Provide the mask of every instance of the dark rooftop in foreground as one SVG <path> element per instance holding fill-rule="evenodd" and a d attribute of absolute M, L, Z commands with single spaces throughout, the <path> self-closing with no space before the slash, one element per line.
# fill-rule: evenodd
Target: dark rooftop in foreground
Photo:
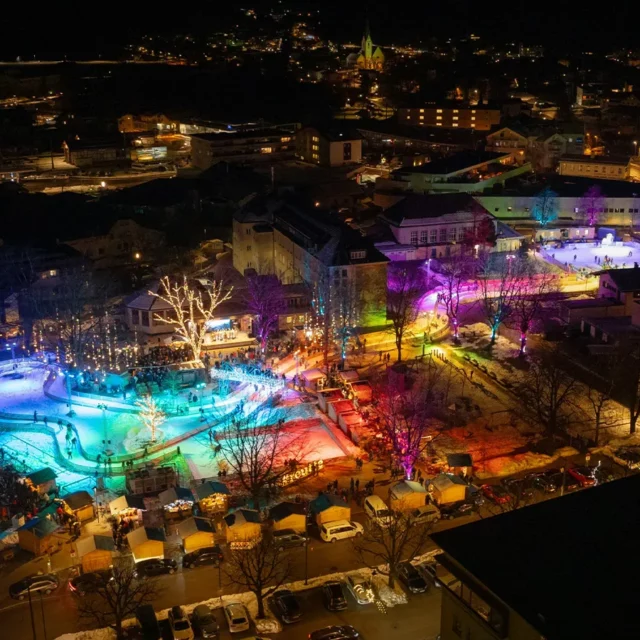
<path fill-rule="evenodd" d="M 616 269 L 610 269 L 599 271 L 594 275 L 608 275 L 616 285 L 619 291 L 624 292 L 640 290 L 640 268 L 630 267 L 632 268 Z"/>
<path fill-rule="evenodd" d="M 432 539 L 450 557 L 523 618 L 548 640 L 635 639 L 640 638 L 640 618 L 635 614 L 638 604 L 637 588 L 633 587 L 640 570 L 637 533 L 640 529 L 640 475 L 635 475 L 593 488 L 549 500 L 510 512 L 433 534 Z"/>
<path fill-rule="evenodd" d="M 478 204 L 470 194 L 462 193 L 448 193 L 444 194 L 431 194 L 421 195 L 417 194 L 409 195 L 388 208 L 384 213 L 384 218 L 399 225 L 403 220 L 414 219 L 436 218 L 444 215 L 473 210 L 483 211 L 482 206 Z"/>
<path fill-rule="evenodd" d="M 510 153 L 500 153 L 481 151 L 462 151 L 451 156 L 435 160 L 416 167 L 402 168 L 393 173 L 421 173 L 435 175 L 447 175 L 465 170 L 480 165 L 492 162 L 496 162 L 501 159 L 510 156 Z"/>

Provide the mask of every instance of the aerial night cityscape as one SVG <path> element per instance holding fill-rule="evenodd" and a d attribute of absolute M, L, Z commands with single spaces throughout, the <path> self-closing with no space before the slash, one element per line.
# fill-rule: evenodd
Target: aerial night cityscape
<path fill-rule="evenodd" d="M 186 7 L 125 3 L 3 6 L 0 73 L 0 638 L 31 640 L 638 640 L 640 492 L 640 44 L 630 10 L 571 2 L 490 5 L 468 1 L 397 6 L 375 0 L 357 6 L 334 0 L 254 0 L 243 6 L 197 1 Z"/>

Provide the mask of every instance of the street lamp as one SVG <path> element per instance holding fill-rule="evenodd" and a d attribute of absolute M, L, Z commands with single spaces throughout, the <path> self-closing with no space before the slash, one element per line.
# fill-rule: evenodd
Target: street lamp
<path fill-rule="evenodd" d="M 634 155 L 638 155 L 638 141 L 636 140 L 633 141 L 634 149 Z"/>
<path fill-rule="evenodd" d="M 508 254 L 506 257 L 507 262 L 508 260 L 508 274 L 510 277 L 511 273 L 511 269 L 512 261 L 517 257 L 513 254 Z"/>
<path fill-rule="evenodd" d="M 69 371 L 64 372 L 67 393 L 68 397 L 68 404 L 69 410 L 66 417 L 74 417 L 76 414 L 72 406 L 71 381 L 71 379 L 76 377 L 75 374 Z"/>
<path fill-rule="evenodd" d="M 15 348 L 18 344 L 15 342 L 10 342 L 12 343 L 7 343 L 5 348 L 11 351 L 11 356 L 12 360 L 15 360 Z"/>

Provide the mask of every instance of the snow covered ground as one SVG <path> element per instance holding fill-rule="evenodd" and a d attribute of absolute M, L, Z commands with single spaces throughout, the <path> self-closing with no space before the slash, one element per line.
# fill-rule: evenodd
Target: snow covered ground
<path fill-rule="evenodd" d="M 633 267 L 635 262 L 640 262 L 640 248 L 635 243 L 627 243 L 620 246 L 613 245 L 597 246 L 592 243 L 580 243 L 574 244 L 568 243 L 562 248 L 555 248 L 550 245 L 546 247 L 547 253 L 560 263 L 569 265 L 578 269 L 585 268 L 592 270 L 598 270 L 604 267 L 605 255 L 613 260 L 613 266 L 618 268 Z M 600 258 L 600 265 L 595 259 Z"/>

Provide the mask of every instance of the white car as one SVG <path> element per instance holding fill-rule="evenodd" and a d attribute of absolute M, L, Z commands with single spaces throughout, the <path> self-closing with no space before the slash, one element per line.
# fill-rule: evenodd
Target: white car
<path fill-rule="evenodd" d="M 245 606 L 240 603 L 230 603 L 224 607 L 224 613 L 231 633 L 236 633 L 248 631 L 250 627 L 250 621 L 248 613 Z"/>
<path fill-rule="evenodd" d="M 359 574 L 352 574 L 347 577 L 347 587 L 358 604 L 363 605 L 373 603 L 375 599 L 375 595 L 370 580 Z"/>
<path fill-rule="evenodd" d="M 359 523 L 346 520 L 338 520 L 324 523 L 320 527 L 320 536 L 323 541 L 333 543 L 339 540 L 355 537 L 363 536 L 364 530 L 363 526 Z"/>
<path fill-rule="evenodd" d="M 173 606 L 168 613 L 168 620 L 174 640 L 194 640 L 194 632 L 188 618 L 180 606 Z"/>

